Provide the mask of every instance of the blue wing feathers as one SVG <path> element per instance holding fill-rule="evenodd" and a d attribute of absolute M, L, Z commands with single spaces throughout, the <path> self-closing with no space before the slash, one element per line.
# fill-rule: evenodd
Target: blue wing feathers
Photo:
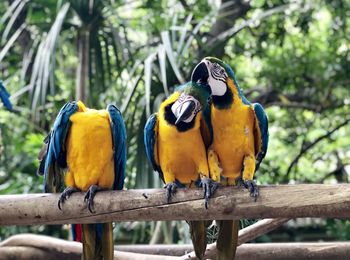
<path fill-rule="evenodd" d="M 160 167 L 157 163 L 155 157 L 155 147 L 157 140 L 156 131 L 155 126 L 156 128 L 157 118 L 157 114 L 155 113 L 150 116 L 146 123 L 144 130 L 144 142 L 146 150 L 146 154 L 148 159 L 151 163 L 154 170 L 158 172 L 160 176 L 164 183 L 164 177 L 162 171 Z"/>
<path fill-rule="evenodd" d="M 255 114 L 258 121 L 261 137 L 261 149 L 257 155 L 257 159 L 256 157 L 257 163 L 256 169 L 257 171 L 259 167 L 261 162 L 264 158 L 266 154 L 268 147 L 269 136 L 268 129 L 268 119 L 264 110 L 262 106 L 258 103 L 254 103 L 253 105 Z"/>
<path fill-rule="evenodd" d="M 112 140 L 113 142 L 115 175 L 113 187 L 114 190 L 122 190 L 124 185 L 125 174 L 126 168 L 126 158 L 127 154 L 126 145 L 126 137 L 127 139 L 125 124 L 121 113 L 116 106 L 112 105 L 108 105 L 107 109 L 109 113 L 111 120 Z"/>
<path fill-rule="evenodd" d="M 69 119 L 71 115 L 72 115 L 78 110 L 78 106 L 76 102 L 72 102 L 70 103 L 66 103 L 61 109 L 56 119 L 49 139 L 47 156 L 46 158 L 44 171 L 45 181 L 45 192 L 49 192 L 53 189 L 52 184 L 57 185 L 61 185 L 54 180 L 60 179 L 56 176 L 58 168 L 67 168 L 65 143 L 66 139 L 71 123 Z M 53 180 L 53 182 L 50 181 Z"/>
<path fill-rule="evenodd" d="M 0 98 L 2 102 L 7 110 L 12 111 L 13 109 L 12 105 L 9 99 L 10 95 L 5 88 L 2 81 L 0 79 Z"/>

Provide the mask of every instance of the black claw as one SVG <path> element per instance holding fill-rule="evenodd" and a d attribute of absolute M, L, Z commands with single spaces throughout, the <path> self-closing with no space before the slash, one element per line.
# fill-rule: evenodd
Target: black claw
<path fill-rule="evenodd" d="M 176 192 L 177 186 L 175 182 L 171 182 L 173 183 L 169 183 L 164 186 L 165 189 L 166 187 L 166 193 L 167 203 L 170 203 L 171 196 Z"/>
<path fill-rule="evenodd" d="M 237 186 L 241 187 L 242 186 L 246 187 L 245 183 L 241 177 L 237 179 L 236 178 L 236 182 Z"/>
<path fill-rule="evenodd" d="M 212 180 L 211 178 L 203 177 L 201 181 L 200 186 L 202 186 L 204 194 L 205 204 L 205 208 L 208 209 L 208 205 L 209 199 L 214 193 L 218 186 L 218 183 Z"/>
<path fill-rule="evenodd" d="M 95 185 L 91 185 L 87 192 L 86 193 L 84 198 L 84 202 L 87 203 L 88 210 L 92 213 L 94 213 L 93 208 L 94 201 L 93 203 L 93 201 L 95 196 L 98 191 L 102 190 L 99 186 Z"/>
<path fill-rule="evenodd" d="M 257 185 L 254 180 L 249 180 L 247 181 L 243 181 L 244 186 L 249 190 L 251 198 L 252 197 L 253 197 L 255 202 L 256 202 L 259 195 L 259 189 Z"/>
<path fill-rule="evenodd" d="M 61 202 L 63 205 L 64 199 L 63 201 L 61 195 L 58 201 L 58 206 L 59 210 L 62 210 L 61 206 Z M 61 201 L 62 199 L 62 203 Z"/>
<path fill-rule="evenodd" d="M 72 193 L 77 192 L 80 190 L 74 187 L 67 187 L 61 194 L 58 201 L 58 206 L 59 210 L 62 210 L 62 207 L 61 207 L 64 203 L 69 197 Z"/>

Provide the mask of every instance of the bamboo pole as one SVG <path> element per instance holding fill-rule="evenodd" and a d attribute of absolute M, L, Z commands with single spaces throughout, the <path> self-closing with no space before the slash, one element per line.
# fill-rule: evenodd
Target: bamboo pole
<path fill-rule="evenodd" d="M 350 218 L 350 184 L 329 185 L 321 184 L 305 184 L 303 185 L 292 185 L 260 186 L 260 197 L 256 202 L 251 198 L 248 191 L 241 187 L 223 187 L 217 190 L 214 197 L 209 200 L 209 209 L 205 209 L 202 189 L 178 189 L 175 195 L 169 204 L 166 202 L 165 191 L 161 189 L 117 191 L 107 191 L 97 193 L 94 206 L 95 210 L 93 214 L 88 211 L 84 202 L 84 193 L 73 194 L 63 206 L 63 211 L 59 210 L 57 206 L 59 194 L 0 195 L 0 225 L 29 225 L 52 224 L 81 223 L 92 223 L 117 221 L 187 220 L 233 219 L 252 218 L 285 218 L 310 217 Z"/>

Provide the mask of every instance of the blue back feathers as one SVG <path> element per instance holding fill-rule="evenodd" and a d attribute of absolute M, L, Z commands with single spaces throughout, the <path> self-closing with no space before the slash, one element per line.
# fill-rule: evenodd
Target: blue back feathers
<path fill-rule="evenodd" d="M 12 111 L 13 109 L 12 105 L 9 99 L 10 95 L 5 88 L 5 86 L 4 86 L 2 81 L 0 79 L 0 99 L 4 105 L 7 110 Z"/>
<path fill-rule="evenodd" d="M 107 109 L 109 113 L 111 120 L 111 127 L 113 143 L 114 155 L 114 167 L 115 175 L 113 187 L 114 190 L 123 190 L 125 176 L 127 155 L 126 144 L 126 130 L 122 115 L 117 107 L 113 105 L 108 105 Z"/>
<path fill-rule="evenodd" d="M 78 106 L 76 102 L 72 102 L 70 103 L 66 103 L 61 109 L 55 121 L 51 134 L 45 165 L 44 173 L 45 179 L 44 184 L 45 182 L 45 192 L 52 192 L 53 188 L 51 187 L 52 183 L 47 183 L 54 179 L 59 179 L 59 172 L 56 172 L 57 169 L 67 167 L 65 144 L 66 139 L 71 123 L 69 119 L 71 115 L 72 115 L 78 110 Z M 53 183 L 57 186 L 61 186 L 61 183 Z"/>
<path fill-rule="evenodd" d="M 268 120 L 265 112 L 262 106 L 258 103 L 254 103 L 253 106 L 256 118 L 257 118 L 260 131 L 261 139 L 261 149 L 258 153 L 256 157 L 256 161 L 257 161 L 256 165 L 256 169 L 257 171 L 259 167 L 261 162 L 265 156 L 267 152 L 268 146 L 269 137 L 268 128 Z"/>
<path fill-rule="evenodd" d="M 160 167 L 157 163 L 155 157 L 155 147 L 157 135 L 155 127 L 156 127 L 157 121 L 157 115 L 156 113 L 151 115 L 148 119 L 144 128 L 144 142 L 146 150 L 146 155 L 148 159 L 151 163 L 153 168 L 153 170 L 158 172 L 163 182 L 164 182 L 164 178 L 163 173 Z"/>
<path fill-rule="evenodd" d="M 45 176 L 45 192 L 51 192 L 58 189 L 52 188 L 53 185 L 57 187 L 61 185 L 61 176 L 59 169 L 67 168 L 65 141 L 71 125 L 70 118 L 78 109 L 78 106 L 76 102 L 72 102 L 64 105 L 57 116 L 50 136 L 45 164 L 44 174 Z M 113 185 L 113 189 L 119 190 L 123 189 L 126 166 L 126 131 L 123 119 L 121 114 L 117 107 L 113 105 L 109 105 L 107 109 L 109 113 L 111 121 L 111 128 L 114 157 L 114 170 L 115 176 Z"/>

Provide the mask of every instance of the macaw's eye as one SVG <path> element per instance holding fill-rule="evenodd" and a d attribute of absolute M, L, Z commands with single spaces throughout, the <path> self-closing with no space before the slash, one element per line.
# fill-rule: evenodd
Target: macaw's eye
<path fill-rule="evenodd" d="M 220 65 L 216 63 L 213 63 L 211 73 L 211 75 L 214 79 L 219 80 L 225 82 L 227 76 L 224 68 Z"/>

